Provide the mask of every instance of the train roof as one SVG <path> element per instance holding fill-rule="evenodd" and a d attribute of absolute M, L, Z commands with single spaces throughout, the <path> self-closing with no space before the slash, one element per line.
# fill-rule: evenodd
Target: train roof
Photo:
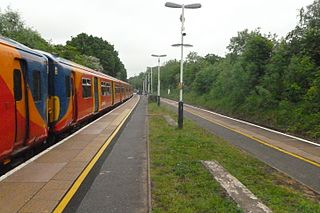
<path fill-rule="evenodd" d="M 35 50 L 45 55 L 56 62 L 65 65 L 76 68 L 83 70 L 87 72 L 95 74 L 101 76 L 109 78 L 111 80 L 119 82 L 124 82 L 120 80 L 104 73 L 94 70 L 84 66 L 71 61 L 57 56 L 47 52 L 39 50 Z M 125 81 L 124 83 L 126 83 Z"/>
<path fill-rule="evenodd" d="M 130 85 L 127 82 L 123 81 L 111 76 L 106 74 L 89 68 L 82 65 L 80 65 L 76 63 L 60 57 L 55 58 L 61 63 L 69 66 L 81 69 L 91 73 L 93 73 L 97 75 L 98 75 L 102 76 L 101 75 L 110 79 L 111 80 L 125 84 Z"/>
<path fill-rule="evenodd" d="M 47 57 L 53 60 L 58 63 L 59 63 L 76 68 L 83 70 L 90 73 L 109 78 L 111 80 L 125 84 L 129 85 L 127 82 L 123 81 L 111 76 L 95 70 L 89 68 L 68 60 L 54 55 L 45 51 L 32 49 L 24 45 L 9 38 L 0 35 L 0 43 L 1 43 L 26 52 L 42 57 Z"/>
<path fill-rule="evenodd" d="M 128 83 L 111 76 L 106 74 L 99 71 L 94 70 L 89 68 L 82 65 L 80 65 L 76 63 L 63 58 L 57 57 L 59 58 L 57 58 L 60 63 L 73 67 L 81 69 L 94 74 L 109 78 L 109 79 L 113 81 L 118 82 L 125 84 L 129 84 Z"/>
<path fill-rule="evenodd" d="M 42 57 L 46 57 L 44 55 L 39 52 L 28 47 L 22 44 L 11 39 L 0 35 L 0 43 L 1 43 L 8 46 L 24 51 L 29 53 L 32 54 Z"/>

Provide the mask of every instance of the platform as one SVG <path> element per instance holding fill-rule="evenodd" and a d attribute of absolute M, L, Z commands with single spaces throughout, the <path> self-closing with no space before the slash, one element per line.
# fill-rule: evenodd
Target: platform
<path fill-rule="evenodd" d="M 58 212 L 64 209 L 72 198 L 70 195 L 75 193 L 85 178 L 84 172 L 88 173 L 98 159 L 105 149 L 113 143 L 113 140 L 121 129 L 139 101 L 139 95 L 134 97 L 96 120 L 44 152 L 40 157 L 36 156 L 28 161 L 25 165 L 20 166 L 13 174 L 9 175 L 0 182 L 0 200 L 1 212 L 51 212 L 55 210 Z"/>
<path fill-rule="evenodd" d="M 149 206 L 148 197 L 148 192 L 147 149 L 147 99 L 146 97 L 142 97 L 131 117 L 125 126 L 118 139 L 115 140 L 112 150 L 99 160 L 79 189 L 63 212 L 77 212 L 84 213 L 91 212 L 100 213 L 137 212 L 147 213 Z"/>

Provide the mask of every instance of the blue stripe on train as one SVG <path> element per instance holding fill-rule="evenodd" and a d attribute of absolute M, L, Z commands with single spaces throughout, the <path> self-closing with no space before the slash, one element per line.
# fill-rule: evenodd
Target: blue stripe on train
<path fill-rule="evenodd" d="M 47 114 L 48 82 L 48 61 L 46 57 L 40 54 L 36 54 L 31 52 L 27 52 L 20 50 L 18 50 L 21 56 L 23 61 L 26 62 L 26 80 L 33 97 L 36 101 L 34 102 L 39 113 L 45 122 L 47 120 Z M 29 104 L 30 102 L 32 100 L 29 100 Z"/>

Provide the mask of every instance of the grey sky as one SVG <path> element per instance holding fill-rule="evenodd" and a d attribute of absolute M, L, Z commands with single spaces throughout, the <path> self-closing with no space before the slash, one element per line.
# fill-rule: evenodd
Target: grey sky
<path fill-rule="evenodd" d="M 55 44 L 59 43 L 63 44 L 72 37 L 82 32 L 103 38 L 114 45 L 127 70 L 129 77 L 146 70 L 146 66 L 157 66 L 156 58 L 151 58 L 151 54 L 167 54 L 167 60 L 181 57 L 178 49 L 170 46 L 174 43 L 180 43 L 180 22 L 179 17 L 182 10 L 163 7 L 166 1 L 160 0 L 74 0 L 58 0 L 52 1 L 30 0 L 26 1 L 16 0 L 0 0 L 0 7 L 3 11 L 8 5 L 14 10 L 18 10 L 27 25 L 39 31 L 43 37 Z M 227 46 L 231 37 L 236 36 L 238 31 L 246 29 L 253 30 L 260 26 L 262 33 L 275 33 L 280 37 L 285 36 L 297 23 L 298 9 L 311 4 L 314 0 L 211 0 L 187 1 L 176 0 L 172 2 L 187 4 L 192 3 L 201 3 L 203 8 L 194 10 L 185 10 L 186 21 L 185 25 L 187 35 L 184 41 L 195 46 L 186 50 L 185 55 L 190 51 L 194 51 L 203 56 L 209 53 L 214 53 L 221 56 L 225 55 Z"/>

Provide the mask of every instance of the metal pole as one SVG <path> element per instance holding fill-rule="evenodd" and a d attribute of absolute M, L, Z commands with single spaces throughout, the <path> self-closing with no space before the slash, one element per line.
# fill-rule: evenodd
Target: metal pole
<path fill-rule="evenodd" d="M 178 106 L 178 128 L 181 129 L 183 128 L 183 41 L 184 33 L 183 35 L 184 27 L 184 5 L 182 5 L 181 24 L 182 22 L 181 29 L 181 53 L 180 70 L 180 94 Z"/>
<path fill-rule="evenodd" d="M 143 79 L 142 85 L 143 83 L 142 88 L 142 95 L 144 95 L 145 87 L 145 80 Z"/>
<path fill-rule="evenodd" d="M 146 84 L 147 88 L 146 91 L 147 89 L 147 94 L 149 94 L 149 75 L 147 70 L 146 73 Z"/>
<path fill-rule="evenodd" d="M 148 91 L 148 74 L 146 71 L 145 76 L 145 85 L 146 87 L 145 86 L 146 92 L 147 95 Z"/>
<path fill-rule="evenodd" d="M 149 94 L 148 93 L 148 80 L 146 75 L 145 82 L 145 95 Z"/>
<path fill-rule="evenodd" d="M 148 88 L 149 92 L 150 95 L 151 91 L 151 74 L 152 73 L 148 72 L 148 76 L 149 76 L 148 80 L 149 84 L 148 83 L 149 86 Z"/>
<path fill-rule="evenodd" d="M 153 94 L 153 83 L 152 70 L 152 66 L 151 68 L 151 94 Z"/>
<path fill-rule="evenodd" d="M 157 105 L 160 106 L 160 57 L 158 57 L 158 81 L 157 96 Z"/>
<path fill-rule="evenodd" d="M 146 95 L 148 94 L 148 76 L 146 75 L 145 83 Z"/>

